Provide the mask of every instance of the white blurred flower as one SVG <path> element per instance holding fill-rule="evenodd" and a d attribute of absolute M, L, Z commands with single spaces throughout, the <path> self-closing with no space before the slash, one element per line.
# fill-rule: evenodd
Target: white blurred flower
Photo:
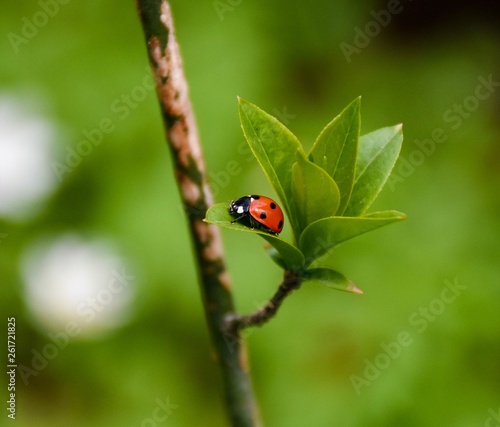
<path fill-rule="evenodd" d="M 34 213 L 34 209 L 54 190 L 57 184 L 56 178 L 51 168 L 51 158 L 54 147 L 54 132 L 52 123 L 44 118 L 35 115 L 18 99 L 0 94 L 0 216 L 18 219 L 26 219 Z"/>
<path fill-rule="evenodd" d="M 28 249 L 23 258 L 22 271 L 25 287 L 25 300 L 36 323 L 44 329 L 62 331 L 71 323 L 76 324 L 80 335 L 91 335 L 115 328 L 123 323 L 129 318 L 133 299 L 135 282 L 124 262 L 108 245 L 98 241 L 86 241 L 74 234 L 68 234 L 49 240 L 40 241 Z"/>

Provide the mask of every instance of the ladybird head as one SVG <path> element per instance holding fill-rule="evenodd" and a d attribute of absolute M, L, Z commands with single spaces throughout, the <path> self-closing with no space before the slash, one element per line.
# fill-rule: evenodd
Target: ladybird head
<path fill-rule="evenodd" d="M 245 196 L 238 199 L 231 201 L 228 209 L 230 214 L 233 215 L 238 215 L 240 216 L 248 213 L 251 198 L 249 197 L 251 196 Z"/>

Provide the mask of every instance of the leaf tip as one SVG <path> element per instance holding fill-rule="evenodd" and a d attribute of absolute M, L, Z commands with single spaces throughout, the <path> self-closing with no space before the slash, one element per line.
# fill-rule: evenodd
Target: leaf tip
<path fill-rule="evenodd" d="M 352 293 L 360 295 L 364 293 L 354 282 L 350 281 L 347 287 L 347 290 Z"/>
<path fill-rule="evenodd" d="M 238 105 L 242 106 L 242 105 L 246 104 L 250 104 L 249 101 L 246 100 L 238 95 L 237 97 Z"/>

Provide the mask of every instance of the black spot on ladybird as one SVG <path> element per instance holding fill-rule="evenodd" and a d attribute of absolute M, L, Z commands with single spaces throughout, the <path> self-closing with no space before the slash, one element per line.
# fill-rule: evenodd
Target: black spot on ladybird
<path fill-rule="evenodd" d="M 283 226 L 283 221 L 280 220 L 279 224 L 278 225 L 278 229 L 281 230 Z"/>
<path fill-rule="evenodd" d="M 261 212 L 260 215 L 260 219 L 266 219 L 267 215 L 266 212 Z"/>
<path fill-rule="evenodd" d="M 272 202 L 270 204 L 271 209 L 276 209 L 276 204 Z"/>

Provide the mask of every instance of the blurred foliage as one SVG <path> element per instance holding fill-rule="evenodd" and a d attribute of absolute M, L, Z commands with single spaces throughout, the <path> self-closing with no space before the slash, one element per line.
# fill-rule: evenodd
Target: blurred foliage
<path fill-rule="evenodd" d="M 247 331 L 255 389 L 265 424 L 271 426 L 480 426 L 500 407 L 500 334 L 498 245 L 499 237 L 499 108 L 498 83 L 485 90 L 484 80 L 500 81 L 498 3 L 483 1 L 465 6 L 403 1 L 386 26 L 376 25 L 374 14 L 388 7 L 388 2 L 364 1 L 274 2 L 174 2 L 172 7 L 212 184 L 218 203 L 251 193 L 274 195 L 245 145 L 236 110 L 238 94 L 280 118 L 309 149 L 314 135 L 355 96 L 363 95 L 362 135 L 384 124 L 404 123 L 405 143 L 394 171 L 400 180 L 390 180 L 372 210 L 393 206 L 409 215 L 405 222 L 345 243 L 333 252 L 334 262 L 365 290 L 363 297 L 331 292 L 323 287 L 305 287 L 288 299 L 276 319 L 263 328 Z M 42 235 L 75 231 L 83 235 L 97 234 L 112 240 L 133 266 L 138 290 L 131 322 L 95 340 L 74 339 L 25 387 L 18 376 L 17 421 L 18 426 L 141 426 L 154 414 L 158 399 L 178 405 L 164 423 L 172 426 L 225 425 L 216 366 L 212 363 L 188 236 L 167 150 L 154 91 L 146 89 L 149 74 L 143 36 L 132 1 L 117 9 L 113 3 L 63 3 L 43 20 L 42 0 L 11 4 L 0 16 L 3 37 L 1 43 L 0 95 L 18 96 L 34 112 L 51 120 L 57 131 L 55 161 L 64 162 L 68 151 L 102 125 L 102 141 L 64 177 L 58 189 L 33 218 L 23 221 L 0 219 L 0 306 L 4 317 L 17 316 L 17 358 L 26 365 L 50 340 L 25 303 L 20 265 L 25 250 Z M 269 260 L 258 237 L 222 231 L 238 309 L 249 312 L 271 295 L 280 280 L 280 269 Z M 395 344 L 403 331 L 412 339 L 371 382 L 357 390 L 351 376 L 363 377 L 367 364 L 384 361 L 384 346 Z M 374 36 L 347 59 L 340 43 L 355 44 L 355 35 L 371 23 Z M 35 19 L 40 24 L 24 43 L 16 45 L 9 33 L 21 36 L 25 25 Z M 441 294 L 449 282 L 465 286 L 452 302 L 444 303 Z M 215 5 L 226 4 L 223 14 Z"/>

